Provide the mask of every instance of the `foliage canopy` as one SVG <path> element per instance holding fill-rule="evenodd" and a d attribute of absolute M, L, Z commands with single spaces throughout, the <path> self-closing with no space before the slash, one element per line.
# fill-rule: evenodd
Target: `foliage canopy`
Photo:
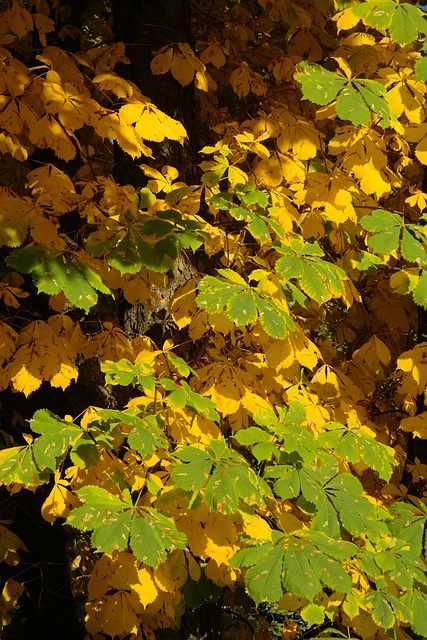
<path fill-rule="evenodd" d="M 150 53 L 152 78 L 161 77 L 180 99 L 190 96 L 193 112 L 186 123 L 160 108 L 149 94 L 150 79 L 136 83 L 126 71 L 130 53 L 115 39 L 107 3 L 88 3 L 87 32 L 68 21 L 64 3 L 12 0 L 0 16 L 0 366 L 0 389 L 7 411 L 1 425 L 0 483 L 12 500 L 20 491 L 43 497 L 40 514 L 74 541 L 69 551 L 73 595 L 83 597 L 87 638 L 155 639 L 161 629 L 183 629 L 188 611 L 215 601 L 221 639 L 320 637 L 405 640 L 427 636 L 427 576 L 425 555 L 427 458 L 423 441 L 427 438 L 427 243 L 426 220 L 427 110 L 426 13 L 417 5 L 392 1 L 264 0 L 194 2 L 189 40 L 162 42 Z M 30 543 L 14 534 L 14 519 L 0 522 L 0 561 L 18 566 Z M 0 610 L 5 630 L 26 587 L 18 572 L 4 582 Z M 119 162 L 138 167 L 140 183 L 118 179 Z M 50 403 L 52 387 L 63 393 L 65 411 Z M 84 385 L 93 391 L 90 407 L 77 397 Z M 164 162 L 164 148 L 175 149 L 176 164 Z M 21 409 L 16 399 L 32 409 L 29 419 Z"/>

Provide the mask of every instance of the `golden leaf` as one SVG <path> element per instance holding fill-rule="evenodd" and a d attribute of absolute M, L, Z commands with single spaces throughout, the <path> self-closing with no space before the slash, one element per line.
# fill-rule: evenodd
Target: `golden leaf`
<path fill-rule="evenodd" d="M 0 560 L 11 566 L 16 566 L 19 562 L 20 559 L 18 554 L 19 550 L 28 551 L 25 545 L 19 537 L 7 528 L 0 524 Z"/>
<path fill-rule="evenodd" d="M 49 114 L 47 114 L 39 120 L 37 124 L 29 131 L 29 138 L 33 144 L 43 149 L 52 149 L 58 157 L 63 160 L 68 161 L 74 158 L 76 154 L 76 149 L 73 143 L 76 139 L 72 135 L 71 131 L 66 132 L 59 122 Z"/>
<path fill-rule="evenodd" d="M 415 437 L 423 439 L 427 439 L 427 412 L 424 412 L 412 417 L 402 419 L 400 423 L 399 428 L 406 432 L 410 432 Z"/>
<path fill-rule="evenodd" d="M 41 509 L 41 513 L 44 519 L 48 522 L 53 523 L 59 518 L 66 518 L 72 507 L 77 507 L 79 503 L 75 495 L 68 490 L 69 483 L 65 480 L 59 479 L 59 474 L 55 474 L 55 482 L 53 488 L 44 502 Z"/>
<path fill-rule="evenodd" d="M 16 605 L 18 600 L 24 591 L 24 585 L 11 578 L 10 578 L 5 581 L 0 598 L 0 625 L 2 629 L 11 622 L 11 617 L 9 613 Z"/>
<path fill-rule="evenodd" d="M 16 391 L 21 391 L 27 396 L 39 388 L 43 380 L 49 381 L 51 385 L 65 389 L 72 381 L 77 379 L 78 371 L 75 362 L 77 355 L 66 338 L 56 333 L 50 324 L 38 320 L 31 323 L 21 330 L 17 343 L 17 348 L 3 371 L 3 386 L 10 382 Z"/>
<path fill-rule="evenodd" d="M 172 61 L 174 53 L 173 49 L 173 45 L 167 45 L 160 49 L 153 58 L 150 64 L 151 70 L 154 75 L 160 75 L 166 73 L 171 69 Z"/>
<path fill-rule="evenodd" d="M 196 299 L 196 282 L 195 278 L 191 278 L 188 282 L 177 289 L 169 304 L 169 311 L 172 318 L 180 330 L 181 329 L 190 324 L 197 310 Z"/>

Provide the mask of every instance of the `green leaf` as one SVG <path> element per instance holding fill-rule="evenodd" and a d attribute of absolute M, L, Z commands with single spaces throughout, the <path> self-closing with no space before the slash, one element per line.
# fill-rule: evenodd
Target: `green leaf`
<path fill-rule="evenodd" d="M 278 309 L 273 302 L 258 296 L 257 300 L 257 304 L 260 322 L 263 328 L 269 336 L 275 339 L 283 339 L 287 336 L 288 330 L 294 328 L 292 319 L 283 311 Z"/>
<path fill-rule="evenodd" d="M 241 444 L 246 446 L 255 444 L 261 442 L 268 442 L 270 438 L 269 434 L 262 430 L 254 426 L 239 430 L 233 437 Z"/>
<path fill-rule="evenodd" d="M 137 510 L 131 522 L 131 532 L 130 543 L 133 551 L 137 559 L 154 568 L 167 559 L 167 553 L 177 549 L 185 549 L 186 545 L 186 535 L 178 530 L 174 522 L 154 508 L 145 507 Z"/>
<path fill-rule="evenodd" d="M 427 57 L 424 53 L 424 56 L 420 59 L 416 61 L 414 66 L 415 76 L 417 81 L 427 81 Z"/>
<path fill-rule="evenodd" d="M 422 307 L 427 308 L 427 271 L 423 270 L 420 276 L 417 284 L 412 293 L 415 304 Z"/>
<path fill-rule="evenodd" d="M 182 464 L 177 464 L 172 468 L 171 477 L 175 485 L 185 491 L 198 491 L 204 487 L 210 475 L 212 467 L 212 460 L 209 454 L 194 447 L 188 446 L 175 452 L 175 456 L 182 461 Z"/>
<path fill-rule="evenodd" d="M 374 210 L 370 214 L 365 216 L 360 219 L 360 223 L 363 228 L 371 233 L 375 233 L 383 231 L 387 231 L 392 227 L 397 227 L 400 229 L 404 224 L 404 220 L 400 215 L 383 210 Z"/>
<path fill-rule="evenodd" d="M 128 444 L 140 454 L 143 459 L 153 454 L 158 449 L 168 449 L 168 443 L 166 438 L 158 424 L 156 416 L 150 415 L 144 418 L 140 418 L 129 416 L 124 412 L 120 412 L 124 415 L 123 423 L 133 426 L 127 437 Z"/>
<path fill-rule="evenodd" d="M 218 511 L 224 515 L 234 513 L 237 511 L 239 504 L 239 496 L 236 487 L 235 477 L 228 468 L 222 465 L 217 465 L 205 488 L 205 501 L 208 506 L 215 511 Z"/>
<path fill-rule="evenodd" d="M 138 384 L 153 392 L 156 382 L 153 376 L 154 370 L 151 363 L 141 362 L 134 364 L 130 363 L 127 359 L 123 358 L 118 362 L 107 361 L 101 364 L 101 370 L 105 375 L 106 384 L 126 386 L 133 384 Z"/>
<path fill-rule="evenodd" d="M 119 270 L 121 275 L 128 273 L 133 274 L 137 273 L 141 270 L 142 264 L 142 260 L 139 254 L 138 246 L 136 244 L 133 235 L 128 231 L 121 241 L 115 247 L 108 257 L 107 261 L 110 266 Z"/>
<path fill-rule="evenodd" d="M 425 264 L 427 260 L 427 254 L 421 242 L 414 237 L 406 228 L 403 228 L 401 246 L 400 250 L 403 258 L 408 261 L 416 263 L 421 266 Z"/>
<path fill-rule="evenodd" d="M 369 593 L 365 596 L 364 601 L 371 613 L 373 619 L 376 624 L 386 629 L 390 628 L 394 625 L 395 619 L 392 609 L 383 595 L 379 591 Z"/>
<path fill-rule="evenodd" d="M 371 112 L 365 100 L 359 91 L 349 84 L 342 90 L 337 100 L 335 107 L 338 117 L 343 120 L 349 120 L 356 126 L 369 122 L 371 118 Z"/>
<path fill-rule="evenodd" d="M 347 79 L 325 69 L 317 64 L 310 64 L 306 62 L 302 62 L 297 65 L 298 73 L 293 77 L 301 84 L 302 90 L 303 98 L 320 105 L 327 105 L 333 100 L 341 89 L 348 83 Z"/>
<path fill-rule="evenodd" d="M 324 620 L 325 616 L 325 612 L 324 608 L 318 605 L 311 603 L 302 609 L 300 613 L 303 620 L 307 623 L 309 627 L 322 624 Z"/>
<path fill-rule="evenodd" d="M 283 579 L 285 588 L 294 595 L 308 598 L 311 602 L 322 590 L 322 586 L 313 569 L 305 552 L 290 539 L 287 547 L 284 560 L 284 577 Z"/>
<path fill-rule="evenodd" d="M 324 488 L 338 512 L 343 525 L 352 535 L 359 535 L 366 532 L 373 536 L 387 533 L 387 529 L 379 521 L 375 506 L 363 496 L 363 488 L 359 480 L 354 476 L 348 473 L 343 473 L 332 479 Z"/>
<path fill-rule="evenodd" d="M 391 38 L 401 45 L 409 44 L 419 39 L 419 33 L 427 34 L 427 24 L 422 13 L 418 7 L 412 6 L 408 3 L 400 3 L 397 7 L 390 24 L 389 31 Z"/>
<path fill-rule="evenodd" d="M 330 501 L 322 496 L 322 499 L 318 501 L 316 513 L 311 522 L 311 531 L 315 531 L 322 532 L 329 536 L 330 538 L 339 539 L 341 535 L 341 529 L 336 510 L 335 510 Z"/>
<path fill-rule="evenodd" d="M 105 553 L 111 553 L 116 550 L 121 551 L 125 550 L 128 545 L 131 516 L 131 511 L 128 509 L 119 513 L 115 513 L 110 515 L 107 522 L 94 529 L 91 537 L 91 541 L 94 548 Z"/>
<path fill-rule="evenodd" d="M 270 603 L 277 602 L 283 594 L 282 578 L 283 562 L 285 551 L 281 545 L 275 545 L 254 566 L 247 570 L 245 578 L 246 586 L 249 593 L 257 605 L 262 602 L 266 601 Z"/>
<path fill-rule="evenodd" d="M 1 452 L 0 479 L 0 483 L 7 486 L 17 482 L 27 487 L 36 486 L 47 483 L 50 479 L 51 475 L 48 471 L 39 469 L 34 458 L 32 445 L 21 447 L 11 447 Z"/>
<path fill-rule="evenodd" d="M 257 216 L 248 224 L 247 228 L 251 235 L 262 244 L 263 244 L 269 241 L 270 237 L 269 231 L 267 226 L 263 219 Z"/>
<path fill-rule="evenodd" d="M 129 495 L 125 495 L 126 502 L 120 497 L 107 491 L 101 487 L 92 485 L 88 485 L 76 491 L 79 498 L 84 504 L 82 507 L 78 507 L 72 510 L 67 519 L 67 523 L 83 531 L 95 530 L 108 522 L 113 516 L 131 508 L 132 506 Z"/>
<path fill-rule="evenodd" d="M 245 325 L 256 321 L 258 314 L 256 302 L 256 294 L 252 289 L 248 288 L 243 290 L 242 290 L 231 297 L 228 302 L 228 308 L 226 314 L 228 318 L 229 318 L 238 325 Z"/>

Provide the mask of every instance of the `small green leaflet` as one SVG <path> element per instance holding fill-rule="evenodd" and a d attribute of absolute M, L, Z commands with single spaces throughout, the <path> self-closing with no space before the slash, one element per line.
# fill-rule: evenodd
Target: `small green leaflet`
<path fill-rule="evenodd" d="M 146 564 L 152 567 L 156 567 L 167 559 L 167 553 L 177 549 L 186 549 L 186 535 L 178 530 L 174 522 L 154 508 L 147 507 L 136 509 L 136 513 L 131 522 L 131 526 L 130 545 L 136 557 Z"/>
<path fill-rule="evenodd" d="M 360 17 L 365 24 L 383 30 L 388 30 L 391 38 L 400 45 L 404 45 L 418 40 L 420 34 L 427 35 L 427 23 L 424 17 L 424 13 L 419 8 L 408 3 L 398 3 L 390 1 L 379 1 L 373 1 L 365 2 L 352 7 L 352 11 L 356 16 Z"/>
<path fill-rule="evenodd" d="M 130 545 L 137 559 L 152 567 L 156 566 L 166 560 L 167 552 L 179 548 L 185 548 L 186 536 L 178 531 L 173 521 L 168 518 L 155 509 L 146 507 L 134 507 L 128 489 L 124 490 L 120 496 L 112 494 L 101 487 L 90 485 L 75 491 L 79 498 L 84 504 L 71 512 L 67 519 L 67 524 L 83 531 L 92 531 L 91 541 L 94 547 L 98 550 L 105 553 L 111 553 L 115 550 L 123 551 Z"/>
<path fill-rule="evenodd" d="M 206 483 L 212 469 L 213 461 L 209 453 L 190 446 L 187 446 L 174 453 L 176 457 L 181 460 L 181 464 L 177 464 L 172 468 L 171 477 L 175 485 L 185 491 L 192 491 L 190 492 L 200 491 Z"/>
<path fill-rule="evenodd" d="M 422 637 L 427 637 L 427 597 L 425 593 L 415 588 L 413 591 L 408 592 L 402 596 L 401 601 L 408 607 L 412 614 L 411 626 L 415 633 Z"/>
<path fill-rule="evenodd" d="M 349 83 L 347 79 L 325 69 L 319 64 L 310 64 L 304 61 L 297 65 L 298 72 L 294 77 L 302 86 L 303 99 L 307 99 L 322 106 L 329 104 L 336 96 L 340 90 Z"/>
<path fill-rule="evenodd" d="M 62 420 L 46 409 L 41 409 L 36 412 L 30 422 L 31 428 L 33 432 L 42 435 L 33 442 L 33 452 L 36 463 L 41 468 L 45 468 L 53 472 L 57 469 L 57 459 L 63 456 L 68 450 L 71 445 L 80 439 L 83 434 L 82 429 L 73 423 Z"/>
<path fill-rule="evenodd" d="M 123 411 L 108 409 L 103 409 L 99 410 L 97 417 L 101 427 L 110 430 L 117 426 L 122 424 L 131 427 L 127 439 L 129 445 L 140 454 L 143 459 L 152 454 L 158 449 L 168 449 L 168 443 L 161 426 L 158 423 L 157 417 L 153 415 L 143 416 L 138 415 L 139 411 L 137 407 L 133 407 Z"/>
<path fill-rule="evenodd" d="M 7 486 L 17 482 L 27 487 L 40 485 L 49 482 L 51 475 L 47 470 L 41 470 L 36 463 L 33 452 L 33 445 L 19 447 L 11 447 L 1 452 L 0 483 Z"/>
<path fill-rule="evenodd" d="M 416 61 L 414 66 L 415 76 L 417 81 L 426 81 L 427 79 L 427 58 L 424 50 L 424 54 L 422 58 Z"/>
<path fill-rule="evenodd" d="M 385 629 L 391 628 L 394 624 L 395 620 L 393 611 L 383 594 L 378 591 L 371 591 L 365 596 L 364 601 L 371 613 L 373 619 L 375 623 Z"/>
<path fill-rule="evenodd" d="M 421 501 L 418 506 L 401 502 L 393 504 L 389 508 L 389 513 L 392 518 L 389 526 L 393 535 L 398 539 L 406 541 L 409 544 L 411 552 L 417 556 L 421 554 L 423 550 L 423 538 L 425 529 L 427 526 L 427 508 Z"/>
<path fill-rule="evenodd" d="M 73 254 L 66 252 L 62 252 L 41 246 L 31 246 L 16 250 L 5 259 L 8 265 L 19 272 L 31 274 L 34 284 L 40 292 L 50 295 L 58 294 L 62 291 L 71 303 L 78 308 L 88 311 L 98 302 L 98 292 L 111 295 L 111 291 L 102 281 L 99 275 Z"/>

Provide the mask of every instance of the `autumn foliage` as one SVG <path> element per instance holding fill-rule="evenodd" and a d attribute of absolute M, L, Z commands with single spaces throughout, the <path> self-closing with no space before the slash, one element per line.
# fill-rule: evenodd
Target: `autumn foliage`
<path fill-rule="evenodd" d="M 317 637 L 405 640 L 427 636 L 426 505 L 427 373 L 427 206 L 426 15 L 417 5 L 389 1 L 267 0 L 195 2 L 192 11 L 192 42 L 163 42 L 152 52 L 151 73 L 193 92 L 195 133 L 159 108 L 124 72 L 129 61 L 124 43 L 113 42 L 106 26 L 71 53 L 61 43 L 76 35 L 55 2 L 11 0 L 0 17 L 0 383 L 1 397 L 16 398 L 15 410 L 1 426 L 0 479 L 4 496 L 45 491 L 41 512 L 46 522 L 66 529 L 72 593 L 85 603 L 80 612 L 88 638 L 155 639 L 158 629 L 179 630 L 188 611 L 216 601 L 220 637 L 229 640 Z M 72 396 L 89 377 L 98 401 L 71 415 L 48 405 L 51 386 Z M 198 141 L 197 181 L 189 185 L 183 167 L 162 163 L 161 145 L 187 145 Z M 29 542 L 15 535 L 13 518 L 0 522 L 0 560 L 13 567 L 25 558 Z M 12 622 L 27 587 L 18 572 L 4 582 L 0 609 L 4 630 Z M 140 168 L 142 187 L 115 179 L 118 151 Z M 20 402 L 41 399 L 28 422 L 20 414 Z M 144 318 L 135 326 L 132 312 Z"/>

